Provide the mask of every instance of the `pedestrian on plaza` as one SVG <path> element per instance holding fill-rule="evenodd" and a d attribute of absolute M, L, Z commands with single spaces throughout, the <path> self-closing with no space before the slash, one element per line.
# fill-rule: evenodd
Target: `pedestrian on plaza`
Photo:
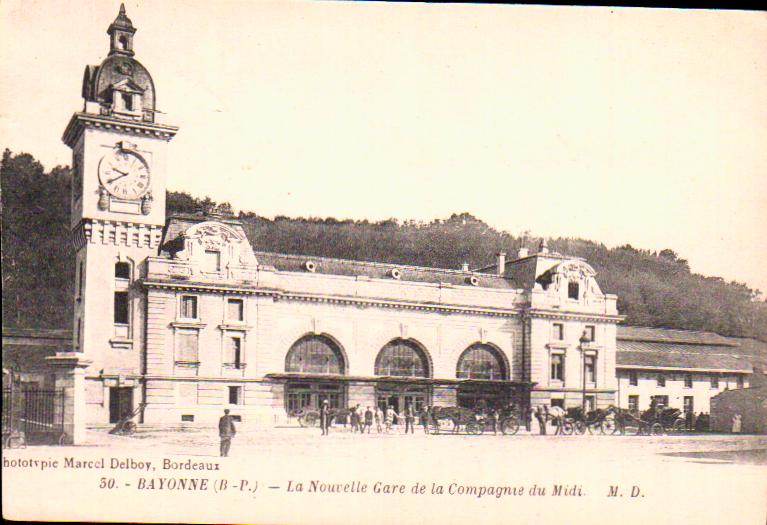
<path fill-rule="evenodd" d="M 430 412 L 430 407 L 424 405 L 421 410 L 420 415 L 420 420 L 423 427 L 424 433 L 428 435 L 429 431 L 428 426 L 429 426 Z"/>
<path fill-rule="evenodd" d="M 733 415 L 732 420 L 732 433 L 737 434 L 741 433 L 742 429 L 742 418 L 741 414 L 737 413 Z"/>
<path fill-rule="evenodd" d="M 377 431 L 380 434 L 382 431 L 382 425 L 384 421 L 385 416 L 383 411 L 380 406 L 376 406 L 374 417 L 376 425 Z"/>
<path fill-rule="evenodd" d="M 362 433 L 363 429 L 362 427 L 364 415 L 358 403 L 354 408 L 352 408 L 350 413 L 351 419 L 351 432 L 358 432 Z"/>
<path fill-rule="evenodd" d="M 525 426 L 527 432 L 531 432 L 531 427 L 532 423 L 533 413 L 530 406 L 525 406 L 522 410 L 522 416 Z M 509 409 L 510 413 L 513 413 L 513 407 L 510 405 Z"/>
<path fill-rule="evenodd" d="M 330 414 L 329 403 L 327 399 L 322 401 L 320 412 L 320 424 L 323 437 L 329 434 L 330 418 Z"/>
<path fill-rule="evenodd" d="M 225 409 L 224 414 L 219 421 L 220 451 L 220 455 L 223 457 L 227 457 L 230 449 L 232 439 L 236 433 L 233 416 L 229 415 L 229 409 Z"/>
<path fill-rule="evenodd" d="M 688 408 L 685 412 L 685 425 L 687 430 L 690 431 L 694 430 L 694 412 Z"/>
<path fill-rule="evenodd" d="M 364 416 L 364 430 L 369 434 L 372 427 L 374 416 L 373 412 L 370 407 L 367 407 Z"/>
<path fill-rule="evenodd" d="M 414 433 L 414 427 L 415 415 L 414 410 L 412 404 L 407 404 L 405 411 L 405 422 L 406 420 L 405 433 L 407 434 L 409 429 L 411 434 Z"/>
<path fill-rule="evenodd" d="M 387 434 L 391 430 L 395 417 L 398 418 L 400 417 L 391 405 L 386 409 L 385 426 Z"/>
<path fill-rule="evenodd" d="M 497 434 L 497 430 L 499 419 L 499 415 L 498 411 L 494 408 L 490 408 L 488 412 L 488 418 L 495 436 Z"/>
<path fill-rule="evenodd" d="M 539 406 L 535 410 L 535 416 L 538 422 L 539 426 L 539 431 L 541 435 L 546 435 L 546 415 L 543 407 Z"/>
<path fill-rule="evenodd" d="M 357 416 L 357 430 L 361 433 L 363 433 L 364 429 L 364 412 L 360 405 L 361 404 L 357 404 L 355 408 L 355 412 Z"/>

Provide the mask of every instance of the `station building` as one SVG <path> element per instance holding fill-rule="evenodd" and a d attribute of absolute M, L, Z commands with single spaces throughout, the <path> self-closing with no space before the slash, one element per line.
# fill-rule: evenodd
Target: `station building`
<path fill-rule="evenodd" d="M 135 58 L 133 25 L 123 8 L 108 29 L 109 55 L 98 65 L 86 67 L 83 80 L 83 107 L 69 121 L 62 140 L 73 150 L 72 237 L 76 252 L 76 275 L 71 352 L 50 357 L 52 365 L 71 370 L 65 386 L 79 395 L 72 408 L 89 426 L 116 422 L 144 403 L 143 423 L 213 423 L 228 406 L 246 423 L 283 424 L 298 409 L 316 408 L 326 398 L 333 407 L 388 405 L 401 412 L 408 404 L 476 407 L 515 404 L 524 406 L 551 405 L 603 408 L 613 403 L 649 405 L 649 395 L 669 395 L 669 404 L 686 403 L 687 377 L 692 376 L 696 412 L 708 405 L 701 382 L 709 394 L 716 376 L 720 388 L 748 386 L 748 364 L 725 356 L 734 348 L 713 334 L 697 337 L 669 333 L 650 329 L 618 329 L 617 296 L 601 292 L 594 269 L 586 261 L 550 251 L 543 241 L 533 254 L 523 249 L 510 256 L 501 253 L 483 268 L 442 269 L 263 252 L 244 226 L 234 218 L 213 214 L 165 216 L 167 148 L 179 129 L 158 119 L 156 87 L 148 70 Z M 721 356 L 703 365 L 687 351 L 706 352 L 710 346 L 721 350 Z M 685 385 L 671 392 L 680 377 Z"/>

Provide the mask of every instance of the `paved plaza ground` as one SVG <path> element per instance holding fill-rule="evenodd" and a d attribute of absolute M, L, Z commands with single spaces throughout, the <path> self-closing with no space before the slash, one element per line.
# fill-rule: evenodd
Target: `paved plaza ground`
<path fill-rule="evenodd" d="M 671 458 L 699 462 L 767 465 L 767 436 L 735 435 L 705 433 L 658 436 L 610 435 L 555 436 L 551 428 L 546 436 L 520 430 L 517 435 L 509 436 L 487 432 L 477 436 L 447 431 L 426 435 L 419 425 L 412 434 L 405 434 L 402 427 L 394 426 L 390 432 L 375 432 L 361 434 L 341 425 L 335 425 L 328 436 L 322 436 L 319 428 L 284 427 L 268 428 L 241 427 L 233 442 L 231 455 L 235 457 L 270 454 L 295 456 L 316 455 L 321 451 L 336 458 L 354 458 L 365 455 L 369 449 L 395 454 L 427 452 L 431 455 L 470 455 L 481 461 L 483 456 L 526 457 L 543 453 L 547 458 L 577 454 L 581 458 L 595 455 L 600 463 L 612 459 L 627 461 L 629 457 L 663 461 Z M 91 429 L 88 433 L 89 445 L 132 450 L 156 450 L 160 447 L 166 454 L 218 455 L 217 428 L 196 426 L 179 427 L 140 427 L 133 436 L 116 436 L 108 434 L 107 429 Z"/>
<path fill-rule="evenodd" d="M 767 436 L 725 435 L 611 436 L 543 436 L 521 432 L 516 436 L 451 434 L 425 435 L 420 427 L 410 436 L 398 428 L 388 434 L 359 435 L 337 425 L 328 436 L 321 436 L 319 428 L 240 426 L 228 458 L 219 458 L 217 429 L 212 427 L 166 428 L 140 427 L 134 436 L 109 436 L 107 428 L 88 430 L 88 444 L 76 447 L 33 447 L 3 452 L 7 458 L 75 457 L 84 460 L 100 459 L 151 463 L 151 468 L 84 472 L 50 471 L 42 479 L 27 471 L 4 469 L 4 477 L 18 482 L 19 492 L 44 483 L 55 484 L 57 496 L 81 510 L 96 505 L 105 513 L 66 514 L 81 519 L 106 516 L 135 521 L 147 520 L 270 523 L 418 523 L 460 524 L 501 523 L 621 523 L 764 524 L 767 510 Z M 138 480 L 190 476 L 248 480 L 259 489 L 251 494 L 236 491 L 223 495 L 135 490 Z M 117 489 L 104 491 L 95 488 L 103 477 L 116 479 Z M 214 472 L 188 469 L 192 465 L 219 465 Z M 365 484 L 368 492 L 354 491 Z"/>

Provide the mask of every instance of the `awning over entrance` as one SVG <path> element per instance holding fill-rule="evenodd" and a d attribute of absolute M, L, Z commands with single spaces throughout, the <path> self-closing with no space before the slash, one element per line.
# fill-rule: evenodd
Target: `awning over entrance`
<path fill-rule="evenodd" d="M 266 379 L 287 381 L 294 380 L 329 381 L 375 383 L 397 383 L 448 386 L 471 386 L 480 387 L 485 386 L 490 387 L 494 386 L 501 387 L 524 387 L 531 388 L 537 383 L 502 380 L 455 379 L 390 376 L 359 376 L 328 374 L 282 373 L 272 373 L 265 375 Z"/>

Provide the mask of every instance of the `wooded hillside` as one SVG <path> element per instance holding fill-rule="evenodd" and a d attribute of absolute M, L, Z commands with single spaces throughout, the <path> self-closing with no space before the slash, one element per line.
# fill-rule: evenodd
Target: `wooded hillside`
<path fill-rule="evenodd" d="M 3 326 L 66 328 L 71 326 L 74 267 L 69 230 L 69 169 L 57 167 L 48 172 L 29 154 L 14 155 L 6 149 L 2 161 L 2 214 Z M 767 341 L 767 302 L 758 300 L 759 292 L 743 284 L 691 273 L 687 262 L 669 248 L 657 253 L 625 245 L 611 249 L 592 240 L 549 238 L 549 248 L 564 254 L 583 257 L 596 269 L 603 291 L 619 295 L 619 311 L 627 317 L 627 324 L 712 331 L 727 335 L 754 337 Z M 378 222 L 309 218 L 277 217 L 271 220 L 250 212 L 240 212 L 255 250 L 451 268 L 460 268 L 465 261 L 473 268 L 492 263 L 498 251 L 514 253 L 524 244 L 532 250 L 537 246 L 538 239 L 498 231 L 472 215 L 464 213 L 426 223 L 391 220 Z M 215 205 L 210 199 L 199 199 L 184 193 L 170 192 L 167 201 L 168 213 L 200 211 Z"/>

